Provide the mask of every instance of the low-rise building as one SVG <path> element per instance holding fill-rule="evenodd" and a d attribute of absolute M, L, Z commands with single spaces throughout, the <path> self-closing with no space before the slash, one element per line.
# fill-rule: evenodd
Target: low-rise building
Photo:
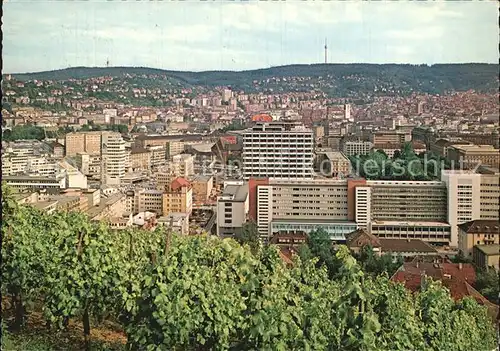
<path fill-rule="evenodd" d="M 494 245 L 478 245 L 474 246 L 472 258 L 474 263 L 478 268 L 487 269 L 492 268 L 499 272 L 500 256 L 500 247 L 499 243 Z"/>
<path fill-rule="evenodd" d="M 183 235 L 189 235 L 189 216 L 185 213 L 171 213 L 167 216 L 162 216 L 157 219 L 157 224 L 166 228 L 172 230 L 172 232 L 177 233 Z"/>
<path fill-rule="evenodd" d="M 500 244 L 500 222 L 497 220 L 474 220 L 462 224 L 458 226 L 458 246 L 463 255 L 468 258 L 472 257 L 473 251 L 473 247 L 477 245 L 483 246 Z"/>
<path fill-rule="evenodd" d="M 492 145 L 454 145 L 448 149 L 448 158 L 456 165 L 462 165 L 466 169 L 472 169 L 480 165 L 484 165 L 493 167 L 497 167 L 500 163 L 500 153 L 499 149 L 495 149 Z"/>
<path fill-rule="evenodd" d="M 222 236 L 232 236 L 241 233 L 244 224 L 247 220 L 247 216 L 249 209 L 248 184 L 242 182 L 238 184 L 230 184 L 226 185 L 217 201 L 217 235 Z"/>
<path fill-rule="evenodd" d="M 181 177 L 174 179 L 166 190 L 163 195 L 163 216 L 167 216 L 171 213 L 185 213 L 190 215 L 192 211 L 192 185 L 185 179 Z"/>
<path fill-rule="evenodd" d="M 193 188 L 193 199 L 195 203 L 203 203 L 209 200 L 210 195 L 212 194 L 213 186 L 213 177 L 209 175 L 197 175 L 191 179 L 191 183 Z"/>

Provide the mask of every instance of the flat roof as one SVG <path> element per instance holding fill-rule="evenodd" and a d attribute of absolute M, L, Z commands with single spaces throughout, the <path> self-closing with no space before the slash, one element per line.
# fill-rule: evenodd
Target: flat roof
<path fill-rule="evenodd" d="M 55 204 L 59 201 L 55 200 L 50 200 L 48 201 L 41 201 L 34 203 L 30 203 L 28 204 L 34 207 L 42 210 Z"/>
<path fill-rule="evenodd" d="M 489 256 L 500 255 L 500 244 L 494 244 L 492 245 L 476 245 L 475 247 L 486 255 Z"/>
<path fill-rule="evenodd" d="M 324 224 L 328 224 L 349 225 L 356 225 L 356 222 L 352 221 L 330 220 L 321 220 L 301 219 L 273 219 L 270 224 Z"/>
<path fill-rule="evenodd" d="M 372 221 L 372 224 L 376 225 L 397 226 L 425 226 L 444 227 L 450 227 L 450 224 L 442 222 L 432 222 L 412 221 Z"/>
<path fill-rule="evenodd" d="M 241 202 L 246 201 L 246 200 L 248 196 L 248 187 L 246 184 L 242 185 L 236 185 L 230 184 L 225 187 L 222 194 L 221 193 L 221 197 L 231 196 L 233 198 L 231 199 L 226 199 L 222 198 L 221 200 L 224 201 L 230 201 Z"/>
<path fill-rule="evenodd" d="M 437 250 L 424 241 L 417 239 L 392 239 L 378 238 L 383 252 L 417 252 L 438 253 Z"/>

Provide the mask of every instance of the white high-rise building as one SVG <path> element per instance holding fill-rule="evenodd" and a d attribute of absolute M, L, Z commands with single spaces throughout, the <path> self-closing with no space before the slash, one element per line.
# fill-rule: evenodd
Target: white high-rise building
<path fill-rule="evenodd" d="M 356 186 L 355 189 L 355 220 L 358 228 L 368 229 L 371 219 L 371 188 L 368 186 Z"/>
<path fill-rule="evenodd" d="M 344 119 L 347 121 L 353 122 L 353 119 L 351 117 L 351 105 L 349 104 L 345 104 L 344 107 Z"/>
<path fill-rule="evenodd" d="M 313 141 L 314 139 L 312 130 L 300 124 L 292 122 L 262 122 L 243 132 L 243 176 L 245 180 L 254 177 L 298 179 L 313 178 Z"/>
<path fill-rule="evenodd" d="M 480 195 L 481 183 L 481 175 L 470 171 L 454 170 L 456 171 L 443 170 L 441 174 L 441 180 L 446 184 L 448 197 L 447 201 L 448 205 L 448 221 L 451 227 L 451 246 L 458 247 L 458 225 L 462 224 L 469 221 L 480 219 L 481 209 L 481 199 Z"/>
<path fill-rule="evenodd" d="M 120 180 L 125 176 L 127 163 L 127 153 L 125 147 L 126 144 L 120 133 L 110 132 L 102 134 L 102 146 L 101 150 L 102 154 L 102 161 L 103 169 L 101 175 L 101 180 L 106 184 L 115 185 L 120 184 Z"/>

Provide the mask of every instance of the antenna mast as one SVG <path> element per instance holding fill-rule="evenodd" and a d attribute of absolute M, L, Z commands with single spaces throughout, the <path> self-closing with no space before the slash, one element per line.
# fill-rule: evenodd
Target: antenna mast
<path fill-rule="evenodd" d="M 324 55 L 324 60 L 325 62 L 323 63 L 327 64 L 327 38 L 325 38 Z"/>
<path fill-rule="evenodd" d="M 109 58 L 107 58 L 106 65 L 106 67 L 109 67 Z"/>

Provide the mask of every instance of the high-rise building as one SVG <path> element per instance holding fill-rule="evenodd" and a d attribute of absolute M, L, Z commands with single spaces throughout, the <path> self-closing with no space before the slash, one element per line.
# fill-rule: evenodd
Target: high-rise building
<path fill-rule="evenodd" d="M 306 128 L 302 125 L 291 122 L 262 122 L 257 124 L 253 127 L 243 132 L 243 175 L 245 180 L 251 177 L 259 177 L 264 178 L 268 177 L 279 178 L 312 178 L 313 172 L 313 133 L 311 129 Z"/>
<path fill-rule="evenodd" d="M 498 168 L 492 168 L 483 166 L 478 168 L 478 172 L 481 174 L 480 195 L 480 219 L 489 220 L 498 220 L 500 213 L 500 173 Z"/>
<path fill-rule="evenodd" d="M 480 203 L 481 199 L 480 195 L 481 179 L 481 175 L 470 171 L 454 170 L 456 171 L 447 170 L 443 170 L 441 174 L 441 180 L 446 184 L 447 190 L 447 200 L 448 222 L 451 227 L 451 246 L 457 247 L 458 243 L 458 225 L 480 218 Z"/>
<path fill-rule="evenodd" d="M 351 117 L 351 105 L 349 104 L 345 104 L 344 107 L 344 118 L 347 122 L 348 121 L 352 122 L 354 120 Z"/>
<path fill-rule="evenodd" d="M 119 184 L 121 179 L 123 178 L 126 172 L 127 161 L 125 143 L 120 133 L 108 132 L 102 134 L 102 140 L 101 153 L 103 170 L 101 173 L 101 180 L 107 184 Z"/>

